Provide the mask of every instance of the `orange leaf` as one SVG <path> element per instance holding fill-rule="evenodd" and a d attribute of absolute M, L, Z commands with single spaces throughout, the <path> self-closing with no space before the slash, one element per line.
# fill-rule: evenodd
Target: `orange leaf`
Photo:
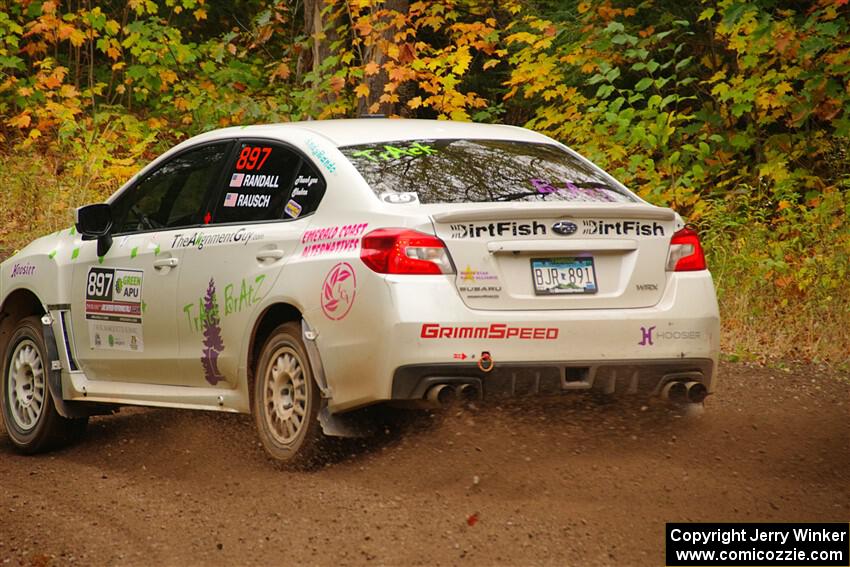
<path fill-rule="evenodd" d="M 378 73 L 381 67 L 374 61 L 369 61 L 371 62 L 367 63 L 364 69 L 365 74 L 368 76 L 374 75 Z"/>
<path fill-rule="evenodd" d="M 331 87 L 336 94 L 341 91 L 345 84 L 345 80 L 341 77 L 337 76 L 333 76 L 329 82 Z"/>
<path fill-rule="evenodd" d="M 277 67 L 275 71 L 274 75 L 280 78 L 285 80 L 290 76 L 291 72 L 289 65 L 285 62 L 281 62 Z"/>
<path fill-rule="evenodd" d="M 10 126 L 17 127 L 23 129 L 28 127 L 31 123 L 31 117 L 28 111 L 24 111 L 18 115 L 8 120 L 7 122 Z"/>
<path fill-rule="evenodd" d="M 369 96 L 370 90 L 367 84 L 362 83 L 356 87 L 354 91 L 355 95 L 359 97 L 366 98 Z"/>
<path fill-rule="evenodd" d="M 54 89 L 61 84 L 61 80 L 55 75 L 51 75 L 41 80 L 41 84 L 48 89 Z"/>

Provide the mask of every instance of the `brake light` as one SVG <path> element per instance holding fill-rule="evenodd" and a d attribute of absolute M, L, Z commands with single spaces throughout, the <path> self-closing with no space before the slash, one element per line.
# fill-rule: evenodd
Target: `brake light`
<path fill-rule="evenodd" d="M 368 233 L 362 237 L 360 258 L 365 265 L 377 273 L 390 274 L 449 274 L 455 271 L 444 242 L 435 236 L 408 229 L 390 228 L 381 228 Z"/>
<path fill-rule="evenodd" d="M 696 231 L 688 227 L 685 227 L 674 233 L 672 237 L 669 250 L 667 265 L 667 271 L 677 271 L 675 272 L 706 270 L 706 265 L 705 256 Z"/>

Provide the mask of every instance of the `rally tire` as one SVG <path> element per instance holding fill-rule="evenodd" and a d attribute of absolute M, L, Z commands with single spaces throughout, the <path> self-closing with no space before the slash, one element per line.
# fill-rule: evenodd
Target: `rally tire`
<path fill-rule="evenodd" d="M 314 378 L 302 337 L 301 324 L 296 322 L 289 322 L 279 326 L 272 332 L 262 349 L 255 369 L 252 402 L 252 411 L 259 438 L 269 457 L 278 464 L 287 468 L 308 469 L 318 464 L 325 440 L 318 418 L 322 399 Z"/>
<path fill-rule="evenodd" d="M 79 439 L 85 434 L 88 417 L 71 419 L 64 418 L 57 412 L 49 387 L 49 363 L 40 318 L 33 316 L 19 321 L 12 335 L 3 358 L 2 377 L 2 388 L 0 392 L 0 405 L 7 434 L 15 450 L 24 454 L 35 454 L 62 447 Z"/>

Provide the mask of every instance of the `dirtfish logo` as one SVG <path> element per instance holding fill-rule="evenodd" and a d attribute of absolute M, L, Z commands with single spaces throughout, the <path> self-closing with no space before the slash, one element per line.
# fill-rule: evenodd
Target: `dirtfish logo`
<path fill-rule="evenodd" d="M 455 224 L 451 225 L 452 238 L 479 238 L 483 236 L 496 237 L 505 235 L 514 236 L 547 235 L 547 225 L 534 220 L 533 223 L 520 223 L 513 221 L 504 221 L 484 225 L 474 224 Z"/>
<path fill-rule="evenodd" d="M 664 226 L 657 222 L 647 223 L 636 221 L 625 221 L 607 222 L 599 220 L 582 220 L 583 229 L 581 233 L 589 235 L 604 235 L 665 236 L 665 231 Z"/>

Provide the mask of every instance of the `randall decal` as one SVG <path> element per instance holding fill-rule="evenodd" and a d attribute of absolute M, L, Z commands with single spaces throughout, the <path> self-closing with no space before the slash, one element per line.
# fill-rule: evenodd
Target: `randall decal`
<path fill-rule="evenodd" d="M 240 188 L 247 188 L 251 187 L 262 188 L 270 188 L 275 189 L 279 188 L 278 179 L 279 181 L 279 176 L 275 175 L 262 175 L 238 173 L 234 173 L 231 178 L 229 187 Z"/>
<path fill-rule="evenodd" d="M 545 224 L 537 221 L 523 223 L 512 221 L 499 222 L 484 224 L 451 224 L 452 238 L 474 238 L 508 236 L 541 236 L 547 234 L 547 228 Z"/>

